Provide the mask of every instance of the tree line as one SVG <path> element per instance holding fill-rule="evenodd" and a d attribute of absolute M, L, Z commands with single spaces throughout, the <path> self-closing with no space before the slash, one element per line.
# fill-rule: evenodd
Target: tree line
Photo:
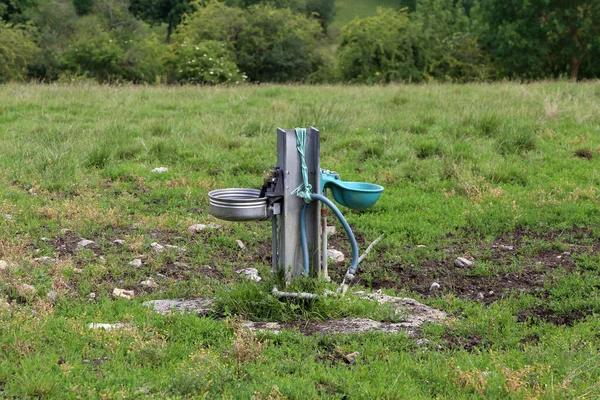
<path fill-rule="evenodd" d="M 600 0 L 399 0 L 397 9 L 379 9 L 377 15 L 353 20 L 337 32 L 331 32 L 330 25 L 335 15 L 334 0 L 118 0 L 0 0 L 0 82 L 25 80 L 70 82 L 75 81 L 200 84 L 237 83 L 241 82 L 370 83 L 440 81 L 463 82 L 507 79 L 528 80 L 568 77 L 576 80 L 600 77 Z"/>

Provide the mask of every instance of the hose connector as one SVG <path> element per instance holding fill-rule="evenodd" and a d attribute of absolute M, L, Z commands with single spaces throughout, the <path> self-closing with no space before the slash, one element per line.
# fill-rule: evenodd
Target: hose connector
<path fill-rule="evenodd" d="M 353 281 L 355 277 L 354 274 L 353 274 L 348 271 L 345 275 L 344 277 L 344 281 L 348 283 L 352 282 Z"/>

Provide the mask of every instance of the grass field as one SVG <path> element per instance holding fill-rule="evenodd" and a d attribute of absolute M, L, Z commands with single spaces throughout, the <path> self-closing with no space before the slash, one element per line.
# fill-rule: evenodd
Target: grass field
<path fill-rule="evenodd" d="M 287 398 L 390 399 L 423 398 L 598 398 L 600 394 L 600 83 L 547 82 L 538 84 L 444 85 L 366 87 L 348 86 L 137 87 L 0 85 L 0 260 L 0 325 L 0 398 Z M 263 172 L 276 164 L 276 127 L 311 126 L 321 129 L 321 166 L 339 171 L 343 179 L 379 183 L 387 188 L 377 206 L 362 212 L 341 209 L 356 232 L 362 250 L 382 232 L 386 236 L 360 266 L 356 287 L 412 297 L 451 314 L 447 325 L 426 325 L 421 332 L 422 343 L 405 335 L 308 335 L 292 330 L 276 335 L 249 334 L 239 327 L 239 319 L 280 320 L 286 316 L 268 312 L 270 307 L 291 311 L 300 319 L 362 314 L 383 318 L 376 310 L 350 299 L 313 304 L 310 309 L 259 296 L 262 286 L 245 284 L 233 271 L 253 265 L 268 278 L 270 261 L 270 223 L 225 223 L 208 215 L 208 190 L 225 187 L 259 187 Z M 221 319 L 188 315 L 157 316 L 141 303 L 148 299 L 213 295 L 226 299 L 232 293 L 255 308 L 233 307 Z M 128 323 L 125 329 L 107 331 L 88 329 L 88 323 Z M 221 223 L 224 229 L 189 233 L 188 226 L 197 223 Z M 339 227 L 330 244 L 348 255 L 348 245 Z M 346 364 L 334 355 L 337 351 L 361 353 L 353 364 Z M 135 290 L 134 299 L 112 299 L 113 288 Z M 332 280 L 338 283 L 348 265 L 331 265 Z M 452 260 L 462 256 L 475 260 L 472 267 L 456 268 Z M 186 248 L 154 252 L 152 242 Z M 96 243 L 78 251 L 75 244 L 83 237 Z M 141 280 L 154 279 L 156 288 L 142 287 Z M 434 280 L 442 285 L 439 291 L 428 291 Z M 165 174 L 151 173 L 155 167 L 167 167 Z M 238 238 L 248 247 L 244 252 L 236 245 Z M 138 267 L 128 264 L 137 257 L 143 261 Z"/>

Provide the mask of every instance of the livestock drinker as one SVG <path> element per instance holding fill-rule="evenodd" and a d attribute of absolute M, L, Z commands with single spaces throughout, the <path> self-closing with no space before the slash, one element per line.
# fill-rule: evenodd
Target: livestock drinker
<path fill-rule="evenodd" d="M 328 279 L 327 264 L 327 206 L 331 209 L 344 227 L 352 248 L 352 262 L 344 278 L 342 288 L 347 288 L 347 284 L 353 281 L 358 263 L 358 248 L 353 232 L 338 208 L 326 195 L 330 191 L 334 200 L 341 205 L 353 209 L 364 209 L 375 205 L 385 188 L 376 184 L 360 182 L 343 182 L 337 172 L 320 169 L 320 135 L 316 128 L 277 129 L 277 165 L 266 175 L 261 189 L 232 188 L 209 191 L 210 213 L 217 218 L 230 221 L 272 221 L 272 272 L 285 278 L 287 283 L 300 276 L 309 276 Z"/>

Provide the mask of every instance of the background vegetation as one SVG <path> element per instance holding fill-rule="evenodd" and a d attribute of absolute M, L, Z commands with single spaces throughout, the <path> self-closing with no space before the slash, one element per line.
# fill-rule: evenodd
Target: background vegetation
<path fill-rule="evenodd" d="M 600 20 L 600 4 L 597 0 L 565 1 L 433 0 L 339 1 L 336 6 L 332 0 L 158 0 L 0 0 L 0 81 L 31 80 L 47 82 L 92 80 L 100 82 L 231 84 L 244 82 L 372 83 L 438 81 L 488 81 L 505 79 L 526 80 L 566 77 L 577 80 L 600 76 Z"/>
<path fill-rule="evenodd" d="M 600 84 L 555 82 L 528 84 L 507 83 L 451 85 L 321 86 L 248 85 L 207 87 L 7 84 L 0 86 L 0 249 L 0 308 L 0 397 L 13 398 L 185 398 L 358 398 L 421 399 L 442 398 L 598 398 L 600 394 L 600 207 Z M 387 189 L 375 207 L 364 211 L 342 210 L 357 235 L 361 249 L 382 233 L 386 235 L 360 266 L 357 289 L 409 296 L 450 313 L 447 325 L 424 325 L 419 340 L 405 335 L 302 335 L 302 322 L 278 335 L 248 334 L 233 313 L 252 319 L 285 320 L 361 315 L 390 320 L 364 304 L 336 302 L 303 305 L 281 302 L 265 293 L 271 287 L 246 283 L 234 271 L 252 265 L 268 280 L 271 236 L 269 223 L 230 223 L 213 219 L 208 212 L 208 190 L 226 187 L 260 187 L 264 170 L 276 164 L 276 126 L 319 126 L 322 166 L 338 170 L 344 180 L 380 183 Z M 193 315 L 157 315 L 141 304 L 148 299 L 218 295 L 223 320 Z M 329 244 L 348 255 L 348 245 L 339 225 Z M 126 328 L 108 331 L 89 329 L 88 323 L 126 323 Z M 198 223 L 220 223 L 221 229 L 190 233 L 188 226 Z M 329 264 L 333 281 L 339 283 L 348 263 Z M 111 298 L 114 287 L 135 291 L 133 300 Z M 475 260 L 472 267 L 456 268 L 452 261 L 460 256 Z M 186 248 L 155 252 L 152 242 Z M 95 245 L 77 251 L 76 244 L 82 238 L 93 240 Z M 360 352 L 352 364 L 339 355 Z M 428 290 L 434 280 L 442 286 L 437 292 Z M 165 173 L 150 172 L 157 167 L 168 167 Z M 157 286 L 142 286 L 150 278 Z M 142 265 L 129 265 L 137 257 Z"/>

